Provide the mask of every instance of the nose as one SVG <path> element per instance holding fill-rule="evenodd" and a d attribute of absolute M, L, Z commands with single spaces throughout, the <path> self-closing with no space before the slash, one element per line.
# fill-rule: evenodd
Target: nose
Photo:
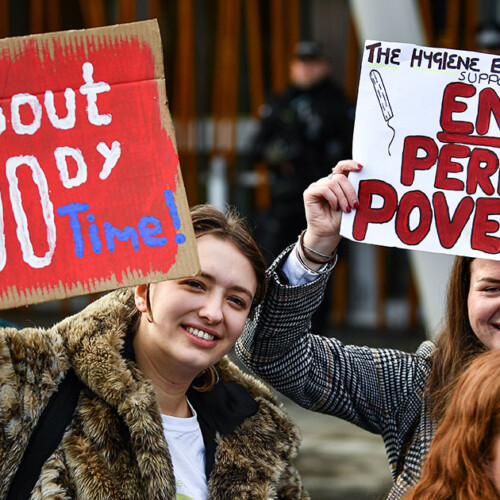
<path fill-rule="evenodd" d="M 222 298 L 215 294 L 208 294 L 199 312 L 200 317 L 206 320 L 210 324 L 217 324 L 221 323 L 223 319 L 222 304 Z"/>

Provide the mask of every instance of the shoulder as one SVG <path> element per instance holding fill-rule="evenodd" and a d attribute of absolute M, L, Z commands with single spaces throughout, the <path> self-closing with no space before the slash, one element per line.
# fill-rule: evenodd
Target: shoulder
<path fill-rule="evenodd" d="M 216 365 L 222 381 L 235 384 L 242 390 L 254 401 L 255 407 L 255 412 L 246 419 L 246 423 L 240 426 L 240 431 L 248 430 L 249 427 L 261 429 L 259 432 L 277 433 L 282 436 L 282 440 L 286 434 L 288 443 L 293 449 L 300 443 L 300 434 L 298 429 L 288 415 L 282 404 L 271 392 L 267 385 L 262 382 L 252 375 L 245 373 L 239 368 L 226 356 Z"/>
<path fill-rule="evenodd" d="M 415 352 L 408 352 L 395 349 L 373 348 L 369 349 L 379 365 L 387 364 L 394 365 L 405 365 L 417 371 L 422 371 L 427 374 L 430 369 L 430 363 L 432 355 L 435 349 L 434 343 L 430 341 L 424 341 L 419 346 Z"/>
<path fill-rule="evenodd" d="M 253 377 L 244 373 L 226 357 L 217 366 L 222 382 L 218 386 L 236 387 L 255 403 L 254 411 L 230 428 L 221 427 L 222 416 L 217 421 L 217 440 L 216 463 L 211 477 L 212 491 L 219 491 L 228 497 L 235 498 L 246 495 L 248 491 L 259 492 L 258 497 L 287 498 L 309 498 L 304 494 L 300 478 L 292 464 L 297 454 L 300 441 L 300 432 L 264 385 Z M 243 412 L 241 408 L 247 404 L 238 400 L 229 408 L 225 409 L 223 417 L 227 418 L 228 410 Z M 210 407 L 211 413 L 220 412 L 219 400 L 212 401 Z M 247 467 L 251 456 L 252 468 Z M 234 481 L 235 473 L 239 479 Z"/>
<path fill-rule="evenodd" d="M 384 382 L 391 392 L 397 387 L 399 394 L 393 393 L 398 398 L 407 396 L 411 398 L 421 393 L 425 388 L 431 369 L 431 358 L 435 347 L 433 343 L 429 341 L 424 341 L 415 352 L 408 352 L 392 349 L 371 349 L 376 367 L 377 379 Z"/>
<path fill-rule="evenodd" d="M 265 415 L 265 420 L 274 422 L 272 425 L 280 427 L 295 436 L 297 431 L 284 409 L 282 404 L 272 392 L 266 384 L 249 373 L 245 373 L 233 363 L 227 356 L 217 364 L 217 369 L 223 381 L 235 384 L 247 394 L 256 404 L 256 409 L 255 418 L 262 419 Z"/>
<path fill-rule="evenodd" d="M 110 342 L 114 343 L 112 337 L 123 338 L 131 322 L 135 308 L 133 287 L 115 290 L 105 295 L 92 303 L 80 312 L 65 319 L 53 327 L 65 340 L 70 347 L 81 343 L 84 338 L 90 339 L 92 337 L 106 337 Z"/>
<path fill-rule="evenodd" d="M 259 115 L 261 119 L 265 119 L 270 117 L 270 116 L 280 112 L 287 107 L 292 100 L 298 96 L 301 92 L 296 88 L 291 86 L 286 88 L 282 94 L 276 94 L 269 97 L 266 101 L 259 109 Z"/>
<path fill-rule="evenodd" d="M 217 370 L 221 379 L 226 382 L 232 382 L 237 384 L 243 388 L 254 400 L 257 398 L 263 398 L 277 405 L 278 403 L 276 399 L 272 394 L 268 387 L 254 376 L 248 373 L 246 373 L 241 369 L 226 356 L 216 365 Z"/>
<path fill-rule="evenodd" d="M 5 432 L 0 448 L 0 456 L 13 450 L 22 448 L 26 444 L 28 433 L 38 418 L 50 395 L 57 387 L 63 375 L 69 367 L 69 359 L 67 350 L 63 340 L 53 329 L 47 330 L 40 328 L 28 328 L 20 330 L 13 328 L 0 328 L 0 392 L 2 396 L 0 400 L 0 426 Z"/>
<path fill-rule="evenodd" d="M 328 78 L 319 84 L 317 89 L 319 93 L 340 99 L 346 99 L 345 95 L 341 87 L 332 79 Z"/>
<path fill-rule="evenodd" d="M 431 356 L 435 351 L 436 350 L 436 346 L 434 342 L 429 340 L 422 342 L 416 352 L 416 355 L 421 357 L 424 359 L 429 360 Z"/>
<path fill-rule="evenodd" d="M 48 370 L 54 373 L 66 368 L 67 362 L 66 357 L 66 350 L 63 339 L 55 329 L 31 328 L 18 329 L 7 327 L 5 328 L 0 328 L 0 362 L 3 370 L 5 370 L 7 365 L 11 365 L 14 370 L 18 367 L 22 367 L 23 370 L 43 371 Z"/>

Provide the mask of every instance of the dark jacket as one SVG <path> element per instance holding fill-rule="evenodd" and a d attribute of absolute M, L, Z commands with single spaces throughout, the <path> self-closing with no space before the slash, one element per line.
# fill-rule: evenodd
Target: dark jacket
<path fill-rule="evenodd" d="M 351 152 L 353 121 L 353 109 L 338 86 L 328 77 L 311 88 L 303 89 L 292 86 L 288 87 L 283 94 L 273 98 L 261 108 L 261 121 L 251 149 L 252 159 L 264 161 L 270 165 L 275 178 L 274 195 L 279 197 L 285 188 L 282 183 L 289 183 L 288 189 L 301 196 L 303 190 L 311 183 L 327 175 L 339 160 L 351 157 Z"/>
<path fill-rule="evenodd" d="M 61 379 L 71 366 L 84 385 L 73 417 L 59 446 L 44 464 L 40 477 L 32 493 L 32 498 L 123 499 L 176 499 L 175 479 L 154 388 L 137 367 L 129 351 L 134 307 L 133 289 L 123 289 L 108 294 L 82 311 L 47 330 L 32 328 L 19 331 L 11 328 L 0 329 L 0 497 L 4 497 L 39 417 Z M 291 463 L 297 452 L 299 437 L 297 430 L 264 385 L 239 370 L 225 357 L 217 366 L 221 379 L 213 392 L 188 394 L 198 414 L 207 452 L 208 490 L 210 499 L 308 498 Z"/>

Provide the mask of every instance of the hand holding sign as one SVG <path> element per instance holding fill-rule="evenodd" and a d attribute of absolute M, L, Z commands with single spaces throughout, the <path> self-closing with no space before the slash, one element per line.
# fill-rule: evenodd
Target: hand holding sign
<path fill-rule="evenodd" d="M 351 172 L 359 172 L 363 167 L 356 162 L 349 159 L 338 163 L 329 176 L 311 184 L 304 193 L 304 203 L 307 222 L 307 228 L 304 238 L 305 245 L 325 255 L 332 254 L 340 239 L 341 212 L 349 213 L 358 206 L 358 198 L 347 176 Z"/>

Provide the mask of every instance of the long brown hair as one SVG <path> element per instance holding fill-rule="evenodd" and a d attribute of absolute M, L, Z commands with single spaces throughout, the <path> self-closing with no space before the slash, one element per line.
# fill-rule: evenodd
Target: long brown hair
<path fill-rule="evenodd" d="M 467 303 L 470 284 L 472 257 L 455 257 L 448 284 L 447 304 L 444 327 L 436 342 L 436 349 L 432 356 L 431 363 L 431 372 L 427 384 L 427 393 L 429 397 L 431 408 L 431 415 L 436 422 L 440 422 L 442 418 L 452 391 L 459 377 L 475 357 L 485 349 L 473 331 L 469 321 Z"/>
<path fill-rule="evenodd" d="M 417 486 L 409 493 L 405 500 L 449 500 L 478 500 L 487 499 L 492 500 L 500 498 L 499 494 L 485 471 L 489 461 L 494 459 L 494 443 L 500 435 L 500 350 L 494 350 L 478 355 L 459 379 L 451 396 L 441 424 L 433 440 Z"/>

